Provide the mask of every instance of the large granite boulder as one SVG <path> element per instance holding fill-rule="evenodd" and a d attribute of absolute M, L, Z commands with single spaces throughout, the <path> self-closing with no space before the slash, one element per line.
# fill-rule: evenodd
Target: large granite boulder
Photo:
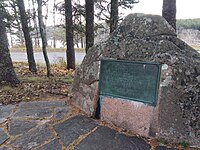
<path fill-rule="evenodd" d="M 77 68 L 72 89 L 74 104 L 86 112 L 90 116 L 94 115 L 96 110 L 98 98 L 98 88 L 100 65 L 100 60 L 104 58 L 109 59 L 150 62 L 157 62 L 162 64 L 159 94 L 156 107 L 151 107 L 144 104 L 137 105 L 137 111 L 135 108 L 136 103 L 132 102 L 125 103 L 114 99 L 110 100 L 108 97 L 102 105 L 102 119 L 129 130 L 133 130 L 135 132 L 145 136 L 150 136 L 163 137 L 174 141 L 175 142 L 187 141 L 194 145 L 200 146 L 200 54 L 181 40 L 177 38 L 176 33 L 172 27 L 168 24 L 164 18 L 156 15 L 130 14 L 125 18 L 121 24 L 107 40 L 97 44 L 91 48 L 90 48 L 81 65 Z M 113 112 L 116 110 L 121 112 Z"/>

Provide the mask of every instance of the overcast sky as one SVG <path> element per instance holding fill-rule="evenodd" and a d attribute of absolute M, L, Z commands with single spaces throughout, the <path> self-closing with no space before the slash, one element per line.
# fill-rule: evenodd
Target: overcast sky
<path fill-rule="evenodd" d="M 176 0 L 177 4 L 177 19 L 185 19 L 196 18 L 200 18 L 200 0 Z M 137 4 L 135 4 L 132 10 L 129 9 L 124 11 L 123 9 L 123 14 L 124 12 L 126 16 L 127 15 L 130 13 L 136 13 L 154 14 L 161 15 L 162 13 L 162 6 L 163 0 L 138 0 L 141 1 Z M 52 20 L 52 14 L 50 13 L 47 21 L 49 25 L 53 25 Z M 53 0 L 49 0 L 49 12 L 52 12 L 53 6 Z M 57 22 L 60 22 L 60 16 L 61 15 L 57 14 Z M 64 2 L 64 0 L 56 0 L 56 3 L 60 2 Z M 79 0 L 83 3 L 86 1 L 84 0 Z M 26 0 L 25 1 L 26 3 Z"/>
<path fill-rule="evenodd" d="M 177 10 L 177 19 L 183 19 L 196 18 L 200 18 L 200 0 L 176 0 Z M 140 1 L 137 5 L 136 3 L 132 11 L 133 12 L 138 12 L 150 14 L 156 14 L 161 15 L 162 13 L 162 4 L 163 0 L 140 0 Z"/>
<path fill-rule="evenodd" d="M 177 19 L 181 19 L 196 18 L 200 18 L 200 0 L 176 0 L 177 4 Z M 133 12 L 137 12 L 151 14 L 156 14 L 161 15 L 162 11 L 162 4 L 163 0 L 138 0 L 141 1 L 137 4 L 135 4 L 133 9 L 132 10 L 128 10 L 127 13 Z M 49 0 L 49 3 L 52 3 L 53 6 L 53 0 Z M 65 0 L 56 0 L 56 2 L 60 2 Z M 79 0 L 83 2 L 86 0 Z"/>

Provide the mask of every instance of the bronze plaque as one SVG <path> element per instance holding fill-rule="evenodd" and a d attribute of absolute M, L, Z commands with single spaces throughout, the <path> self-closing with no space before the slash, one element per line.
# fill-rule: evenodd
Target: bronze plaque
<path fill-rule="evenodd" d="M 160 74 L 161 66 L 159 63 L 145 62 L 128 61 L 120 60 L 101 60 L 100 76 L 99 87 L 99 92 L 100 96 L 108 96 L 118 98 L 126 99 L 134 101 L 137 101 L 154 106 L 156 105 L 157 96 L 158 92 L 160 78 Z"/>

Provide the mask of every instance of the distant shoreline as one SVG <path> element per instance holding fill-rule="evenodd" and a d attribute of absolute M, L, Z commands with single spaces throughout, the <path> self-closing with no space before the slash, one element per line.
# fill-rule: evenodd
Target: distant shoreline
<path fill-rule="evenodd" d="M 66 48 L 47 48 L 47 52 L 65 52 L 66 50 Z M 10 52 L 26 52 L 26 48 L 24 47 L 20 48 L 9 48 Z M 85 49 L 83 48 L 75 48 L 75 52 L 85 52 Z M 40 48 L 34 48 L 33 51 L 36 52 L 42 52 L 42 49 Z"/>
<path fill-rule="evenodd" d="M 66 52 L 66 48 L 47 48 L 47 52 Z M 26 52 L 26 51 L 25 47 L 21 47 L 23 48 L 10 48 L 10 52 Z M 78 52 L 85 53 L 85 49 L 83 48 L 75 48 L 75 52 Z M 193 48 L 199 52 L 200 52 L 200 46 L 190 46 Z M 40 48 L 34 48 L 34 52 L 42 52 L 42 49 Z"/>
<path fill-rule="evenodd" d="M 48 53 L 48 57 L 51 64 L 57 63 L 59 61 L 65 61 L 66 59 L 66 52 L 64 51 L 58 51 L 60 52 L 53 51 L 49 51 Z M 11 58 L 13 62 L 27 62 L 27 55 L 25 51 L 10 51 Z M 37 63 L 45 63 L 43 53 L 42 51 L 36 51 L 38 52 L 34 52 L 34 56 L 36 64 Z M 83 52 L 75 52 L 75 59 L 77 64 L 81 64 L 84 57 L 85 57 L 85 53 Z"/>

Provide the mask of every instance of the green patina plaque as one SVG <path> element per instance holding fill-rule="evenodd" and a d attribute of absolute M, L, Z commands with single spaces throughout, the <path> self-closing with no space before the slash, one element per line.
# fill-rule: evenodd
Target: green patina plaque
<path fill-rule="evenodd" d="M 139 62 L 134 61 L 114 60 L 101 60 L 100 77 L 99 88 L 100 88 L 99 92 L 100 96 L 107 96 L 126 99 L 134 101 L 137 101 L 154 106 L 156 105 L 156 101 L 158 92 L 160 77 L 160 70 L 161 66 L 159 63 Z"/>

